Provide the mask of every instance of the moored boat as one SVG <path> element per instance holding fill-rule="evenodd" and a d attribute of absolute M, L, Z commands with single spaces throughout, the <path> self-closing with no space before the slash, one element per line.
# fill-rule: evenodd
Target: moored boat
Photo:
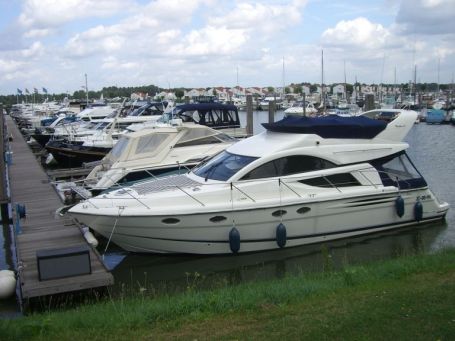
<path fill-rule="evenodd" d="M 140 183 L 104 194 L 76 205 L 69 212 L 80 221 L 128 251 L 213 254 L 259 251 L 288 247 L 375 232 L 442 219 L 449 208 L 449 204 L 439 202 L 406 154 L 408 144 L 402 141 L 414 124 L 417 114 L 413 111 L 388 109 L 396 114 L 391 122 L 373 119 L 383 110 L 374 110 L 357 117 L 339 117 L 335 116 L 312 118 L 290 116 L 273 124 L 265 124 L 267 131 L 234 144 L 186 174 Z"/>

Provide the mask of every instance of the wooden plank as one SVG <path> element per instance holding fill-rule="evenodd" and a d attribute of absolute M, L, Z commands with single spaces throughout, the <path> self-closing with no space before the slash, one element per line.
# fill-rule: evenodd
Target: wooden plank
<path fill-rule="evenodd" d="M 9 202 L 9 199 L 7 191 L 6 172 L 6 168 L 4 154 L 6 150 L 5 147 L 5 143 L 7 138 L 5 132 L 5 124 L 3 112 L 3 106 L 0 102 L 0 173 L 1 171 L 0 178 L 0 204 L 5 204 Z"/>
<path fill-rule="evenodd" d="M 22 293 L 22 297 L 26 299 L 90 288 L 102 287 L 113 284 L 113 278 L 104 265 L 96 249 L 90 247 L 90 261 L 93 273 L 89 275 L 73 276 L 68 278 L 48 280 L 40 282 L 38 274 L 36 252 L 40 250 L 62 248 L 83 245 L 87 245 L 80 228 L 72 219 L 56 214 L 56 210 L 63 205 L 58 195 L 52 186 L 44 170 L 33 155 L 22 136 L 10 117 L 6 120 L 9 130 L 14 136 L 10 146 L 13 151 L 13 162 L 10 168 L 10 183 L 13 208 L 15 203 L 25 204 L 26 210 L 26 218 L 18 220 L 22 233 L 16 236 L 16 244 L 19 268 L 19 277 Z"/>

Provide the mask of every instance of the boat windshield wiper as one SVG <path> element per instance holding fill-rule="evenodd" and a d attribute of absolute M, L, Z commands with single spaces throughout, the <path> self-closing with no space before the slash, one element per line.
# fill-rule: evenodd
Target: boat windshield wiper
<path fill-rule="evenodd" d="M 215 163 L 209 167 L 207 171 L 206 172 L 205 179 L 206 183 L 209 177 L 212 173 L 222 162 L 222 161 Z"/>

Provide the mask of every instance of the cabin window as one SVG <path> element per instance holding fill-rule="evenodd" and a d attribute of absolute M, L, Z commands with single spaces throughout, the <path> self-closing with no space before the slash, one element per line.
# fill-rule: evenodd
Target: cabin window
<path fill-rule="evenodd" d="M 248 180 L 283 176 L 331 168 L 336 167 L 334 163 L 317 157 L 301 155 L 295 155 L 277 159 L 266 163 L 258 167 L 247 174 L 241 180 Z"/>
<path fill-rule="evenodd" d="M 299 182 L 310 186 L 327 188 L 340 187 L 361 186 L 361 184 L 352 174 L 348 173 L 342 173 L 340 174 L 336 174 L 319 177 L 307 179 L 300 180 Z"/>
<path fill-rule="evenodd" d="M 311 211 L 311 208 L 309 207 L 302 207 L 298 209 L 297 210 L 296 212 L 300 214 L 304 214 Z"/>
<path fill-rule="evenodd" d="M 179 219 L 175 218 L 164 218 L 166 219 L 162 219 L 162 223 L 171 225 L 176 224 L 177 224 L 181 221 Z"/>
<path fill-rule="evenodd" d="M 400 153 L 392 156 L 380 159 L 374 160 L 371 163 L 378 171 L 384 186 L 398 186 L 402 189 L 423 187 L 427 186 L 426 182 L 405 153 Z"/>
<path fill-rule="evenodd" d="M 272 215 L 272 216 L 276 217 L 280 217 L 285 215 L 286 213 L 287 215 L 287 211 L 283 210 L 277 210 L 273 212 Z"/>
<path fill-rule="evenodd" d="M 194 140 L 184 142 L 175 144 L 174 148 L 175 147 L 182 147 L 191 146 L 208 144 L 212 144 L 221 143 L 220 139 L 219 141 L 215 136 L 208 136 L 210 137 L 201 138 Z"/>
<path fill-rule="evenodd" d="M 124 176 L 119 182 L 125 184 L 125 183 L 138 181 L 155 177 L 163 177 L 167 176 L 184 174 L 188 172 L 187 168 L 183 167 L 168 167 L 170 168 L 144 170 L 131 172 Z"/>
<path fill-rule="evenodd" d="M 115 144 L 110 153 L 110 159 L 115 160 L 119 158 L 127 146 L 129 142 L 129 138 L 125 137 L 121 137 L 116 144 Z"/>
<path fill-rule="evenodd" d="M 216 223 L 224 221 L 227 219 L 225 216 L 213 216 L 215 217 L 211 217 L 209 220 L 214 223 Z"/>
<path fill-rule="evenodd" d="M 198 129 L 190 129 L 186 130 L 184 134 L 175 145 L 175 147 L 179 147 L 190 146 L 205 144 L 221 143 L 221 140 L 217 138 L 219 134 L 213 130 L 208 128 L 202 129 L 196 128 Z"/>
<path fill-rule="evenodd" d="M 197 175 L 206 179 L 210 179 L 214 180 L 225 181 L 244 167 L 258 158 L 255 157 L 243 156 L 242 155 L 232 154 L 226 151 L 223 151 L 215 156 L 205 163 L 200 164 L 200 165 L 193 169 L 193 173 Z"/>
<path fill-rule="evenodd" d="M 151 134 L 140 137 L 134 154 L 149 153 L 153 151 L 166 140 L 169 136 L 169 134 L 159 133 L 154 133 L 156 134 Z"/>

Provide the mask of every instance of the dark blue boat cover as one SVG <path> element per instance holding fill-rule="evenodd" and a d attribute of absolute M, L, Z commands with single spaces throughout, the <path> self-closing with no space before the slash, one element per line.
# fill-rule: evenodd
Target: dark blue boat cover
<path fill-rule="evenodd" d="M 335 115 L 316 117 L 307 117 L 290 115 L 274 123 L 264 123 L 262 124 L 267 130 L 275 132 L 309 134 L 316 134 L 323 138 L 369 139 L 373 138 L 386 128 L 387 124 L 385 121 L 375 120 L 364 116 L 346 117 Z"/>
<path fill-rule="evenodd" d="M 206 103 L 194 103 L 184 104 L 176 106 L 176 109 L 180 112 L 194 110 L 202 111 L 217 110 L 230 110 L 237 111 L 237 107 L 235 105 L 229 104 L 224 104 L 216 102 L 210 102 Z"/>

